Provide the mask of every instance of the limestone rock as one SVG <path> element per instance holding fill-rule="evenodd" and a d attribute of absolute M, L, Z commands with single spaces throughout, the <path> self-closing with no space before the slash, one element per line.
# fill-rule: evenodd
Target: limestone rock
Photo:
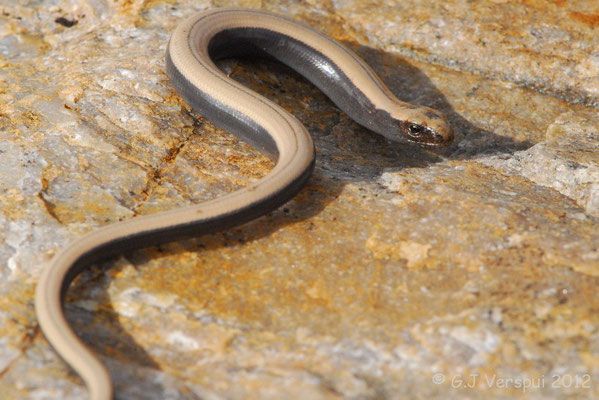
<path fill-rule="evenodd" d="M 538 399 L 597 398 L 599 394 L 599 298 L 599 155 L 597 6 L 595 0 L 459 1 L 407 0 L 308 1 L 50 0 L 33 2 L 0 1 L 0 355 L 0 391 L 3 399 L 85 399 L 86 388 L 52 350 L 39 330 L 33 308 L 34 287 L 45 263 L 67 242 L 104 224 L 214 198 L 258 180 L 273 166 L 267 158 L 191 111 L 174 91 L 164 71 L 164 53 L 169 34 L 183 17 L 213 6 L 259 7 L 294 17 L 344 42 L 363 57 L 401 99 L 442 109 L 456 130 L 457 143 L 439 153 L 394 144 L 356 125 L 304 79 L 283 66 L 264 61 L 225 61 L 221 66 L 229 75 L 294 112 L 314 136 L 318 159 L 314 175 L 297 197 L 279 210 L 243 226 L 217 234 L 128 253 L 85 270 L 68 292 L 66 307 L 69 322 L 110 369 L 120 399 L 280 399 L 519 398 Z"/>

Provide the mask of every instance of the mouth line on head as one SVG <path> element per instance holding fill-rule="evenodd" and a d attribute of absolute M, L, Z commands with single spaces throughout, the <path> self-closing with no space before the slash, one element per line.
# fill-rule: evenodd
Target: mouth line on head
<path fill-rule="evenodd" d="M 407 138 L 405 139 L 410 143 L 415 144 L 421 147 L 431 149 L 435 148 L 435 149 L 439 148 L 443 148 L 448 146 L 453 142 L 451 141 L 445 141 L 437 143 L 432 143 L 420 142 Z"/>

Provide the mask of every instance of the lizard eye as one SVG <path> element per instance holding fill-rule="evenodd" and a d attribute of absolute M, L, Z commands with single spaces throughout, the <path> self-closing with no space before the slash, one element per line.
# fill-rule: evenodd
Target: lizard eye
<path fill-rule="evenodd" d="M 415 124 L 410 124 L 408 128 L 409 134 L 415 136 L 419 136 L 421 133 L 422 135 L 423 130 L 422 126 Z"/>

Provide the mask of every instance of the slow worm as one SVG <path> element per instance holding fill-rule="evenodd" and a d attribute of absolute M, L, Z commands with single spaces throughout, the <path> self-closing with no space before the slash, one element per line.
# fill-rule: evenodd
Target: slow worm
<path fill-rule="evenodd" d="M 73 279 L 84 269 L 98 260 L 132 250 L 217 231 L 247 222 L 276 208 L 294 196 L 306 182 L 314 166 L 313 142 L 304 126 L 284 109 L 229 78 L 215 66 L 214 61 L 225 57 L 264 56 L 276 59 L 297 71 L 319 88 L 342 110 L 361 125 L 393 141 L 413 142 L 430 147 L 442 147 L 452 142 L 453 135 L 442 113 L 427 107 L 412 105 L 398 100 L 370 68 L 352 51 L 315 30 L 283 17 L 261 11 L 220 9 L 197 14 L 181 23 L 171 36 L 166 55 L 166 69 L 172 83 L 188 104 L 211 121 L 237 135 L 275 161 L 275 166 L 265 177 L 247 187 L 222 197 L 193 206 L 136 218 L 103 227 L 71 243 L 56 255 L 44 270 L 37 286 L 35 304 L 38 319 L 45 336 L 57 352 L 85 381 L 92 400 L 112 399 L 113 391 L 110 375 L 99 360 L 81 341 L 67 323 L 62 306 L 65 293 Z"/>

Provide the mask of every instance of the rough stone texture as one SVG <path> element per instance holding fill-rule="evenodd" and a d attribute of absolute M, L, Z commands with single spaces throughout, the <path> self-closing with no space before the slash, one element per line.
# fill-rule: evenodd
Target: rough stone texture
<path fill-rule="evenodd" d="M 222 66 L 230 75 L 278 102 L 298 116 L 315 137 L 318 159 L 314 177 L 300 194 L 286 206 L 247 225 L 218 234 L 131 253 L 88 269 L 69 291 L 67 307 L 69 321 L 109 367 L 120 399 L 351 398 L 587 399 L 599 397 L 599 249 L 599 9 L 596 0 L 446 1 L 305 1 L 47 0 L 0 0 L 0 306 L 0 391 L 3 399 L 85 399 L 85 387 L 52 350 L 38 329 L 33 308 L 34 286 L 45 262 L 70 240 L 103 224 L 213 198 L 256 180 L 272 167 L 268 160 L 189 110 L 167 81 L 163 56 L 169 33 L 184 16 L 210 7 L 235 6 L 261 8 L 286 14 L 322 30 L 356 49 L 403 100 L 437 107 L 449 115 L 459 142 L 440 153 L 392 144 L 356 125 L 302 78 L 279 65 L 261 61 L 228 61 Z"/>

